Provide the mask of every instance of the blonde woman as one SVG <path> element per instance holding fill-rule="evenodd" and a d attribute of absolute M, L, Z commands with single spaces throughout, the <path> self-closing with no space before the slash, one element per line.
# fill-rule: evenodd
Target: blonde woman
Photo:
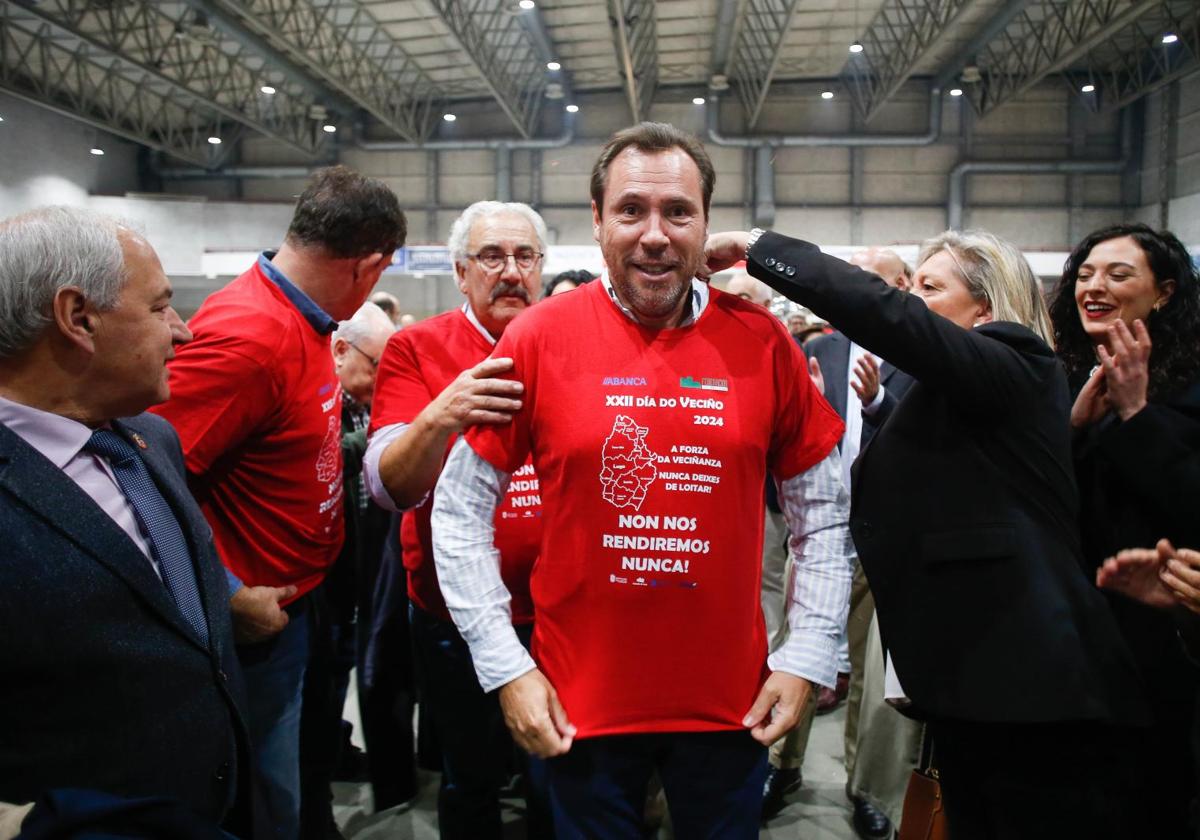
<path fill-rule="evenodd" d="M 877 277 L 823 253 L 814 245 L 773 233 L 755 232 L 711 236 L 708 268 L 715 271 L 744 256 L 749 273 L 824 318 L 858 344 L 909 374 L 916 380 L 858 458 L 854 468 L 851 531 L 875 598 L 882 638 L 910 704 L 907 713 L 929 722 L 952 836 L 966 838 L 1130 837 L 1131 788 L 1125 767 L 1146 713 L 1131 659 L 1105 603 L 1082 571 L 1068 421 L 1071 404 L 1065 375 L 1051 347 L 1049 320 L 1035 276 L 1017 248 L 982 231 L 946 232 L 924 243 L 909 294 L 891 288 Z"/>

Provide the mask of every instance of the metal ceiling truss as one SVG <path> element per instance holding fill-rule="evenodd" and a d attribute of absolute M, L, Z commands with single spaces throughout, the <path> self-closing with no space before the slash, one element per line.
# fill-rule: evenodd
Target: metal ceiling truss
<path fill-rule="evenodd" d="M 1070 69 L 1089 52 L 1161 4 L 1163 0 L 1038 0 L 1031 3 L 994 39 L 977 55 L 977 65 L 981 75 L 981 81 L 966 86 L 975 111 L 981 116 L 991 112 L 1004 103 L 1019 96 L 1050 75 Z"/>
<path fill-rule="evenodd" d="M 658 64 L 655 7 L 653 0 L 607 0 L 617 62 L 624 80 L 624 86 L 634 123 L 645 119 L 658 82 L 659 69 Z"/>
<path fill-rule="evenodd" d="M 1133 102 L 1150 92 L 1200 67 L 1200 5 L 1193 0 L 1165 0 L 1086 53 L 1081 67 L 1064 72 L 1064 78 L 1072 91 L 1093 111 L 1117 109 Z M 1166 33 L 1174 34 L 1178 40 L 1170 44 L 1161 43 Z M 1093 84 L 1097 90 L 1087 94 L 1080 92 L 1084 84 Z"/>
<path fill-rule="evenodd" d="M 523 137 L 528 138 L 534 133 L 546 86 L 546 68 L 528 34 L 509 5 L 501 0 L 430 0 L 431 4 L 460 45 L 468 60 L 472 63 L 502 109 Z"/>
<path fill-rule="evenodd" d="M 434 104 L 450 91 L 438 88 L 413 58 L 378 24 L 374 17 L 355 0 L 215 0 L 224 13 L 264 38 L 294 62 L 365 109 L 386 126 L 410 142 L 423 142 L 432 133 Z"/>
<path fill-rule="evenodd" d="M 972 0 L 886 0 L 861 37 L 862 52 L 850 56 L 839 75 L 851 91 L 856 106 L 866 121 L 870 121 L 906 81 L 918 65 Z"/>
<path fill-rule="evenodd" d="M 745 111 L 749 129 L 756 125 L 780 60 L 781 50 L 800 0 L 744 0 L 741 6 L 727 71 Z"/>
<path fill-rule="evenodd" d="M 65 47 L 56 28 L 11 5 L 0 6 L 0 88 L 33 103 L 205 168 L 219 166 L 241 135 L 245 124 L 234 121 L 210 104 L 147 71 L 77 39 Z M 221 145 L 209 144 L 208 137 L 221 137 Z"/>
<path fill-rule="evenodd" d="M 221 115 L 309 155 L 316 155 L 325 136 L 313 116 L 314 101 L 295 86 L 271 79 L 278 87 L 274 96 L 263 95 L 258 88 L 269 80 L 262 71 L 262 59 L 247 55 L 242 46 L 220 38 L 184 4 L 128 0 L 122 3 L 98 4 L 90 0 L 7 0 L 15 18 L 22 14 L 52 26 L 56 43 L 69 49 L 84 45 L 100 54 L 108 53 L 125 67 L 138 70 L 178 92 L 202 102 Z"/>

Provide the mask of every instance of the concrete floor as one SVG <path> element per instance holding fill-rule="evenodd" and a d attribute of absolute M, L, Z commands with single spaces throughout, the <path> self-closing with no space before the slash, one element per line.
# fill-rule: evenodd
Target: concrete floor
<path fill-rule="evenodd" d="M 771 840 L 848 840 L 855 837 L 851 822 L 851 810 L 844 793 L 846 778 L 843 762 L 843 729 L 845 716 L 844 706 L 814 721 L 802 774 L 804 785 L 785 809 L 762 830 L 760 837 Z M 337 782 L 334 786 L 334 816 L 347 840 L 436 840 L 438 836 L 436 806 L 438 776 L 431 773 L 421 773 L 421 792 L 410 805 L 371 815 L 369 785 Z M 516 840 L 525 836 L 518 802 L 508 802 L 504 814 L 507 837 Z M 346 719 L 357 725 L 357 704 L 353 694 L 347 701 Z M 355 726 L 355 741 L 360 728 Z"/>

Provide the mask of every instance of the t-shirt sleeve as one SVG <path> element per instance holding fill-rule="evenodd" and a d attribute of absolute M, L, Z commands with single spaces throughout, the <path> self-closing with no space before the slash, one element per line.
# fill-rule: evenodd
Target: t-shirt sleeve
<path fill-rule="evenodd" d="M 504 472 L 513 473 L 523 465 L 529 457 L 531 444 L 531 426 L 536 398 L 536 354 L 532 346 L 533 339 L 528 330 L 521 330 L 517 324 L 509 324 L 491 355 L 492 358 L 512 358 L 515 366 L 504 378 L 521 382 L 525 387 L 521 408 L 507 424 L 479 424 L 468 429 L 464 436 L 474 451 L 495 468 Z"/>
<path fill-rule="evenodd" d="M 389 339 L 381 358 L 374 391 L 369 429 L 369 434 L 374 434 L 378 429 L 398 423 L 411 424 L 420 412 L 429 404 L 435 395 L 431 394 L 422 372 L 414 342 L 409 333 L 402 331 L 393 334 Z"/>
<path fill-rule="evenodd" d="M 170 398 L 167 402 L 150 409 L 172 423 L 178 433 L 188 472 L 199 477 L 207 473 L 219 459 L 253 435 L 280 405 L 278 388 L 272 372 L 261 361 L 255 346 L 225 336 L 219 341 L 183 346 L 169 365 Z"/>
<path fill-rule="evenodd" d="M 768 466 L 779 481 L 785 481 L 807 470 L 827 457 L 844 434 L 844 423 L 812 382 L 803 353 L 779 323 L 772 349 L 776 375 L 776 415 L 768 458 Z"/>

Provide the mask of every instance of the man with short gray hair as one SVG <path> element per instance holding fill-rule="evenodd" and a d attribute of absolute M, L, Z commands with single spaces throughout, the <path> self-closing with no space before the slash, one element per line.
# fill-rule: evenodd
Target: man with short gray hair
<path fill-rule="evenodd" d="M 0 576 L 0 801 L 27 803 L 54 789 L 79 788 L 122 798 L 170 797 L 203 825 L 223 824 L 242 837 L 250 830 L 247 806 L 250 775 L 241 672 L 235 657 L 225 576 L 200 510 L 188 491 L 178 437 L 167 421 L 142 412 L 169 397 L 167 362 L 192 336 L 171 305 L 171 286 L 151 245 L 127 225 L 87 210 L 49 206 L 0 222 L 0 533 L 5 541 Z M 25 828 L 54 817 L 35 806 Z M 77 805 L 95 807 L 98 797 Z"/>
<path fill-rule="evenodd" d="M 503 772 L 507 735 L 495 695 L 485 695 L 477 680 L 468 648 L 449 617 L 434 565 L 430 519 L 433 490 L 450 447 L 463 431 L 478 424 L 505 424 L 520 405 L 521 386 L 498 377 L 512 369 L 511 359 L 488 358 L 505 329 L 537 299 L 547 233 L 542 217 L 525 204 L 483 201 L 470 205 L 452 225 L 448 242 L 458 286 L 467 299 L 461 307 L 402 330 L 390 339 L 379 368 L 365 468 L 368 486 L 377 503 L 404 512 L 401 535 L 408 584 L 412 636 L 421 683 L 422 713 L 430 715 L 444 756 L 438 809 L 441 837 L 475 839 L 501 836 L 498 781 Z M 534 616 L 528 581 L 541 539 L 541 507 L 538 479 L 528 462 L 520 468 L 494 517 L 494 543 L 500 554 L 509 621 L 527 642 Z M 529 814 L 536 824 L 539 810 L 533 802 Z"/>

